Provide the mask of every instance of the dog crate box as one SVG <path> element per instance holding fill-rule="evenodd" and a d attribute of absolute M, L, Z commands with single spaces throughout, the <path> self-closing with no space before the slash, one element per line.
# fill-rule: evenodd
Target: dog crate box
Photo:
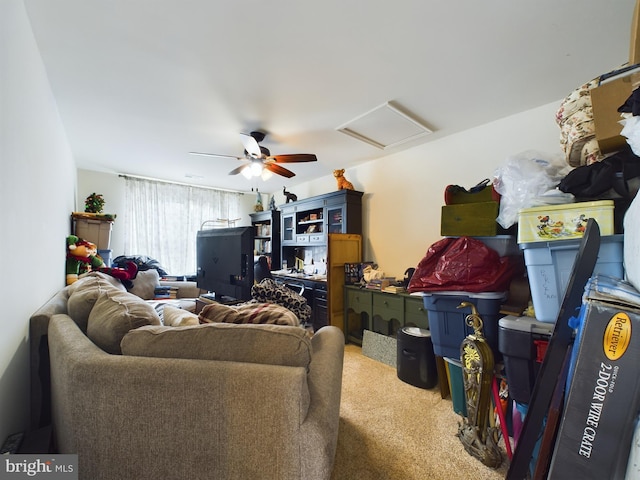
<path fill-rule="evenodd" d="M 594 218 L 598 223 L 602 235 L 614 235 L 614 200 L 603 200 L 557 205 L 548 205 L 520 210 L 518 214 L 518 243 L 523 243 L 545 241 L 554 241 L 572 239 L 578 239 L 583 236 L 588 218 Z"/>
<path fill-rule="evenodd" d="M 109 250 L 113 221 L 105 220 L 78 218 L 74 218 L 74 235 L 85 240 L 96 244 L 98 250 Z"/>
<path fill-rule="evenodd" d="M 596 275 L 590 279 L 585 289 L 585 295 L 577 323 L 577 334 L 571 357 L 569 385 L 549 472 L 548 479 L 559 480 L 570 478 L 624 479 L 636 421 L 640 407 L 640 376 L 637 369 L 640 364 L 640 335 L 635 331 L 640 323 L 640 293 L 626 282 L 601 275 Z"/>
<path fill-rule="evenodd" d="M 517 402 L 525 404 L 529 403 L 534 384 L 547 349 L 548 344 L 554 328 L 554 324 L 542 322 L 532 317 L 518 317 L 509 315 L 500 319 L 498 325 L 498 347 L 502 355 L 508 384 L 510 397 Z"/>
<path fill-rule="evenodd" d="M 433 292 L 423 293 L 424 308 L 428 311 L 429 325 L 435 355 L 456 359 L 460 359 L 460 345 L 467 336 L 474 333 L 473 328 L 466 323 L 466 318 L 471 312 L 471 307 L 458 308 L 462 302 L 468 302 L 474 304 L 483 322 L 483 335 L 491 347 L 495 357 L 499 359 L 498 340 L 498 321 L 503 316 L 499 313 L 502 304 L 507 297 L 507 292 L 487 292 L 475 293 L 446 291 L 448 292 Z"/>
<path fill-rule="evenodd" d="M 520 244 L 520 248 L 523 249 L 524 257 L 536 320 L 546 322 L 555 322 L 560 308 L 573 266 L 574 261 L 579 250 L 581 239 L 555 242 L 539 242 Z M 623 247 L 624 234 L 602 236 L 601 238 L 597 261 L 594 270 L 594 274 L 600 273 L 619 278 L 624 278 L 623 257 Z"/>

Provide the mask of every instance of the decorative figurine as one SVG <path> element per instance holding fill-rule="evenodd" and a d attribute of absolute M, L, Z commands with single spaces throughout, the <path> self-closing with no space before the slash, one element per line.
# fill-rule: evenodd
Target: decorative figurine
<path fill-rule="evenodd" d="M 257 188 L 256 190 L 257 196 L 256 200 L 256 204 L 254 206 L 254 211 L 257 212 L 261 212 L 265 209 L 263 207 L 262 198 L 260 193 Z"/>
<path fill-rule="evenodd" d="M 290 192 L 286 191 L 286 187 L 283 187 L 283 193 L 286 198 L 286 203 L 293 202 L 297 201 L 297 195 L 294 194 Z"/>
<path fill-rule="evenodd" d="M 351 190 L 355 190 L 353 184 L 347 180 L 344 176 L 345 169 L 337 169 L 333 171 L 334 178 L 336 178 L 338 191 L 339 190 L 347 189 Z"/>

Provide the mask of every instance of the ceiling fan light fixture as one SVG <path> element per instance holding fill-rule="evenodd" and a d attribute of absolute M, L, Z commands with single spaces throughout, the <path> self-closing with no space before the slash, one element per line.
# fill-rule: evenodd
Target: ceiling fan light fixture
<path fill-rule="evenodd" d="M 251 179 L 253 175 L 252 174 L 251 165 L 249 164 L 247 164 L 241 171 L 240 173 L 247 179 Z"/>
<path fill-rule="evenodd" d="M 263 171 L 264 167 L 262 162 L 260 161 L 252 161 L 250 165 L 251 175 L 256 177 L 261 175 Z"/>
<path fill-rule="evenodd" d="M 269 170 L 265 168 L 264 170 L 263 168 L 261 175 L 260 175 L 263 181 L 267 181 L 269 179 L 273 176 L 273 173 Z"/>

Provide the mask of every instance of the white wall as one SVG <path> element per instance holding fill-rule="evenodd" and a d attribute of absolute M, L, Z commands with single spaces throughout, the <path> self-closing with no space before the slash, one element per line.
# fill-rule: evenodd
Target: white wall
<path fill-rule="evenodd" d="M 549 104 L 377 160 L 347 170 L 345 174 L 357 190 L 363 191 L 363 216 L 364 260 L 376 261 L 384 272 L 401 279 L 407 267 L 415 267 L 422 258 L 431 244 L 440 239 L 440 221 L 441 207 L 444 203 L 444 188 L 451 183 L 470 188 L 485 178 L 492 178 L 496 168 L 504 164 L 508 157 L 526 150 L 536 150 L 552 154 L 560 154 L 559 129 L 555 122 L 555 113 L 561 100 Z M 122 202 L 115 197 L 121 195 L 122 181 L 116 175 L 102 174 L 80 170 L 78 174 L 79 189 L 78 208 L 82 210 L 84 198 L 92 192 L 103 193 L 107 201 L 106 212 L 116 213 Z M 287 188 L 302 199 L 336 190 L 336 182 L 332 175 Z M 123 232 L 119 231 L 116 220 L 112 237 L 113 253 L 116 257 L 121 246 Z M 254 194 L 245 194 L 247 214 L 253 211 Z M 286 202 L 280 190 L 275 195 L 277 205 Z M 266 206 L 272 193 L 263 193 L 263 202 Z"/>
<path fill-rule="evenodd" d="M 479 127 L 346 170 L 345 177 L 354 184 L 355 189 L 363 192 L 364 211 L 363 216 L 364 260 L 377 262 L 382 270 L 389 275 L 402 278 L 406 268 L 416 266 L 432 243 L 440 239 L 440 221 L 441 207 L 444 203 L 444 188 L 450 184 L 472 187 L 484 178 L 492 178 L 496 168 L 502 165 L 509 156 L 527 150 L 536 150 L 553 154 L 560 154 L 559 129 L 555 122 L 555 113 L 560 103 L 559 101 Z M 332 175 L 288 189 L 303 198 L 336 190 L 336 183 Z M 281 196 L 276 195 L 277 204 L 285 201 Z"/>
<path fill-rule="evenodd" d="M 0 254 L 2 269 L 2 319 L 0 323 L 0 443 L 11 433 L 25 430 L 28 425 L 29 391 L 28 325 L 30 315 L 64 285 L 65 259 L 65 242 L 75 198 L 76 168 L 28 19 L 22 0 L 3 0 L 0 4 L 0 140 L 0 158 L 2 173 L 0 180 L 0 226 Z"/>

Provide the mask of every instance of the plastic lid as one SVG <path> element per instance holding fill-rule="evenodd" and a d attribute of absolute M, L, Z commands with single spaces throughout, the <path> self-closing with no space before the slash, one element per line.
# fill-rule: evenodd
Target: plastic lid
<path fill-rule="evenodd" d="M 402 332 L 406 334 L 418 337 L 430 337 L 431 335 L 430 331 L 416 327 L 402 327 Z"/>
<path fill-rule="evenodd" d="M 478 292 L 456 291 L 432 291 L 428 292 L 419 292 L 423 296 L 462 296 L 472 298 L 493 300 L 494 299 L 506 299 L 508 296 L 508 292 Z"/>
<path fill-rule="evenodd" d="M 527 208 L 520 209 L 518 214 L 533 212 L 560 211 L 564 211 L 568 209 L 583 208 L 612 207 L 614 207 L 614 200 L 599 200 L 597 201 L 579 202 L 556 205 L 545 205 Z"/>
<path fill-rule="evenodd" d="M 498 323 L 501 328 L 506 328 L 512 330 L 534 333 L 551 335 L 555 327 L 555 323 L 542 322 L 533 317 L 524 316 L 518 317 L 509 315 L 500 319 Z"/>

